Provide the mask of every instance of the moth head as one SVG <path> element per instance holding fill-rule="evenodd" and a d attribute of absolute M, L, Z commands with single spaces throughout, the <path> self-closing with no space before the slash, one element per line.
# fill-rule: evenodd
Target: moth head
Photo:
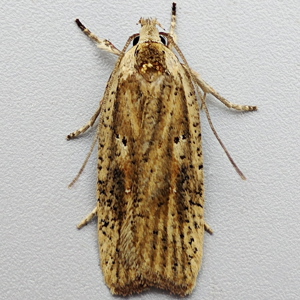
<path fill-rule="evenodd" d="M 166 42 L 165 38 L 161 35 L 160 34 L 157 28 L 157 26 L 163 28 L 161 24 L 158 22 L 156 18 L 152 19 L 153 18 L 141 18 L 138 23 L 141 24 L 141 27 L 139 36 L 136 36 L 133 41 L 133 45 L 136 45 L 137 43 L 141 43 L 149 41 L 166 44 Z"/>

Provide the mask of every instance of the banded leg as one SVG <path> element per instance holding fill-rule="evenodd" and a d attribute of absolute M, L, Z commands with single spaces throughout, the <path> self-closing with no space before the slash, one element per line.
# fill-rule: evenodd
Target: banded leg
<path fill-rule="evenodd" d="M 204 108 L 209 124 L 216 138 L 220 144 L 228 158 L 232 165 L 234 167 L 236 171 L 243 180 L 247 180 L 245 176 L 234 161 L 233 159 L 226 148 L 224 144 L 221 140 L 217 133 L 216 129 L 215 129 L 210 116 L 206 103 L 206 92 L 203 93 L 203 95 L 201 94 L 199 86 L 196 86 L 197 92 L 201 98 L 201 109 Z M 209 232 L 210 228 L 208 224 L 206 224 L 207 231 Z"/>
<path fill-rule="evenodd" d="M 116 48 L 111 42 L 105 39 L 101 39 L 99 38 L 82 24 L 79 19 L 76 19 L 75 21 L 79 28 L 90 38 L 97 43 L 97 47 L 104 50 L 119 56 L 121 53 L 121 51 Z"/>
<path fill-rule="evenodd" d="M 95 207 L 92 212 L 77 225 L 77 228 L 80 229 L 86 225 L 97 216 L 97 207 Z"/>
<path fill-rule="evenodd" d="M 69 140 L 78 136 L 86 131 L 91 127 L 93 126 L 100 113 L 101 109 L 101 104 L 90 120 L 82 127 L 74 132 L 69 134 L 66 138 L 68 140 Z"/>
<path fill-rule="evenodd" d="M 206 94 L 210 93 L 214 96 L 226 106 L 229 108 L 233 108 L 237 110 L 246 111 L 255 111 L 257 110 L 257 106 L 252 106 L 235 104 L 229 101 L 223 97 L 216 91 L 204 81 L 198 73 L 190 68 L 182 52 L 176 43 L 174 43 L 172 36 L 168 34 L 164 34 L 164 35 L 169 36 L 169 41 L 172 46 L 173 44 L 173 46 L 181 57 L 184 63 L 182 65 L 187 71 L 191 76 L 193 81 L 201 88 L 205 95 Z"/>
<path fill-rule="evenodd" d="M 226 106 L 229 108 L 232 108 L 237 110 L 246 111 L 255 111 L 257 110 L 257 106 L 252 106 L 235 104 L 229 101 L 223 97 L 216 91 L 203 80 L 198 73 L 193 70 L 191 70 L 193 77 L 193 78 L 197 85 L 202 89 L 205 94 L 208 93 L 212 94 L 214 96 Z"/>
<path fill-rule="evenodd" d="M 170 27 L 169 34 L 173 39 L 174 42 L 177 43 L 177 36 L 175 32 L 176 24 L 176 3 L 173 3 L 172 6 L 172 10 L 171 23 Z"/>

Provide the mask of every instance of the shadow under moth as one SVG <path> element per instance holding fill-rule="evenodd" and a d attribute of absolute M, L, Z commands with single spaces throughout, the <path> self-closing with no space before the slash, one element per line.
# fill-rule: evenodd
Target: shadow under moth
<path fill-rule="evenodd" d="M 68 135 L 67 139 L 75 138 L 86 131 L 99 119 L 96 137 L 84 164 L 70 186 L 78 179 L 96 143 L 98 150 L 97 206 L 77 227 L 81 228 L 96 216 L 98 224 L 99 245 L 102 268 L 106 282 L 112 293 L 124 296 L 140 292 L 149 287 L 156 287 L 183 296 L 190 294 L 195 286 L 197 276 L 201 266 L 204 231 L 213 232 L 205 222 L 204 212 L 203 157 L 202 152 L 200 118 L 200 108 L 204 109 L 212 129 L 238 173 L 245 179 L 215 132 L 205 103 L 206 95 L 210 93 L 228 107 L 244 111 L 257 110 L 256 106 L 233 104 L 221 96 L 194 71 L 189 66 L 184 56 L 176 43 L 176 4 L 173 2 L 170 33 L 160 32 L 157 28 L 161 24 L 155 19 L 139 19 L 140 33 L 130 36 L 122 51 L 118 50 L 110 41 L 99 38 L 89 30 L 77 19 L 76 23 L 84 33 L 96 43 L 98 47 L 119 56 L 117 62 L 108 82 L 104 95 L 97 110 L 88 123 L 78 130 Z M 127 51 L 131 42 L 133 46 Z"/>

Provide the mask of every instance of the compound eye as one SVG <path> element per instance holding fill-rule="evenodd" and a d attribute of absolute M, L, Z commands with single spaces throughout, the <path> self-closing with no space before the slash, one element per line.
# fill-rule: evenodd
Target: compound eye
<path fill-rule="evenodd" d="M 138 41 L 139 43 L 139 38 L 141 37 L 137 36 L 133 39 L 133 43 L 132 41 L 133 45 L 133 46 L 137 45 Z"/>
<path fill-rule="evenodd" d="M 166 38 L 164 36 L 160 35 L 161 42 L 165 45 L 166 45 Z"/>

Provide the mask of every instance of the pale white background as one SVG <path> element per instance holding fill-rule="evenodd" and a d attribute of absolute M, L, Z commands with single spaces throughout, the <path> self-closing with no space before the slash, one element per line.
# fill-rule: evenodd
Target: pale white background
<path fill-rule="evenodd" d="M 78 232 L 75 226 L 95 205 L 96 159 L 94 154 L 84 173 L 72 189 L 66 187 L 80 168 L 92 142 L 94 131 L 75 141 L 66 142 L 65 136 L 85 123 L 96 110 L 116 58 L 99 50 L 76 26 L 74 19 L 79 17 L 83 23 L 101 37 L 110 39 L 118 48 L 122 48 L 128 36 L 139 31 L 136 23 L 141 16 L 156 16 L 167 29 L 170 21 L 171 1 L 124 1 L 84 0 L 40 1 L 36 0 L 8 1 L 1 0 L 0 17 L 1 26 L 0 41 L 1 152 L 0 267 L 0 299 L 113 299 L 103 280 L 102 272 L 99 267 L 96 221 Z M 208 103 L 214 124 L 231 154 L 248 178 L 245 182 L 238 177 L 213 135 L 203 114 L 202 116 L 206 180 L 206 219 L 216 233 L 212 236 L 206 235 L 203 264 L 194 293 L 187 299 L 300 299 L 300 195 L 299 186 L 300 158 L 299 51 L 300 39 L 299 24 L 300 6 L 298 1 L 267 1 L 191 0 L 178 2 L 178 43 L 190 64 L 196 70 L 225 97 L 236 103 L 258 105 L 259 112 L 243 113 L 229 110 L 209 96 Z M 151 290 L 131 299 L 173 299 L 178 298 L 158 290 Z"/>

